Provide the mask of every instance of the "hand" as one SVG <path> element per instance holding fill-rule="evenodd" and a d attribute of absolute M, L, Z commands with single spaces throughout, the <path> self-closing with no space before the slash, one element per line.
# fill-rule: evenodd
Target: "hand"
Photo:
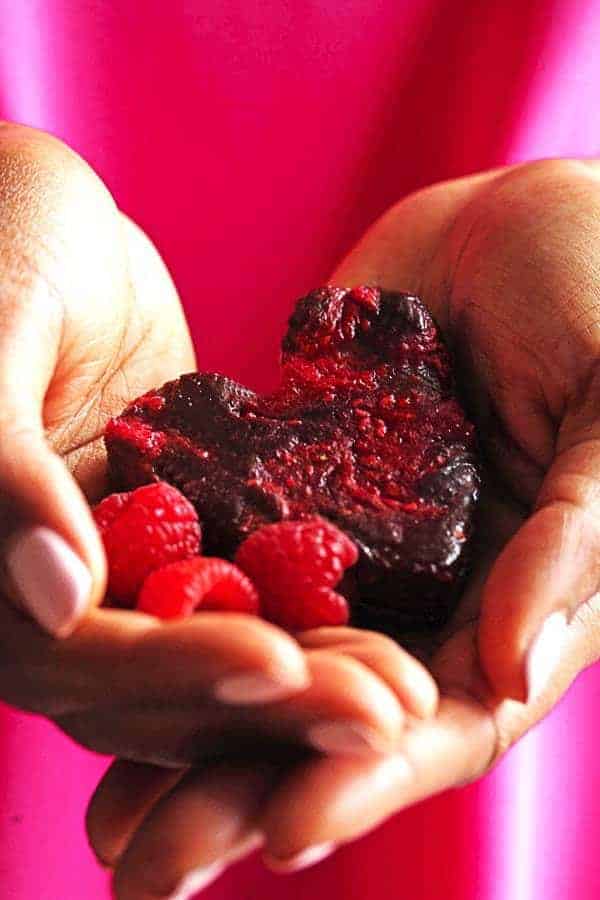
<path fill-rule="evenodd" d="M 315 756 L 315 749 L 334 755 L 341 766 L 346 758 L 372 759 L 375 751 L 384 752 L 380 732 L 367 723 L 367 712 L 388 721 L 395 713 L 381 690 L 373 690 L 378 680 L 402 703 L 402 726 L 434 715 L 437 705 L 437 691 L 434 681 L 421 664 L 385 635 L 348 628 L 323 628 L 300 635 L 313 681 L 307 691 L 283 702 L 270 704 L 262 709 L 263 720 L 271 723 L 271 733 L 254 731 L 216 749 L 199 747 L 194 766 L 177 770 L 116 759 L 101 781 L 88 808 L 87 825 L 90 842 L 101 863 L 116 868 L 114 886 L 118 900 L 151 900 L 176 894 L 182 900 L 219 875 L 226 865 L 257 846 L 263 810 L 270 797 L 275 796 L 281 779 Z M 310 708 L 319 697 L 339 714 L 338 721 L 315 723 L 309 730 L 309 739 L 303 747 L 299 740 L 291 741 L 282 729 L 292 713 L 303 714 L 309 725 L 315 720 Z M 342 713 L 341 703 L 356 705 L 352 721 Z M 404 726 L 395 734 L 394 747 L 402 740 Z M 202 870 L 187 878 L 191 869 Z M 362 723 L 356 713 L 362 709 Z M 189 887 L 181 887 L 182 878 Z"/>
<path fill-rule="evenodd" d="M 321 754 L 253 773 L 233 758 L 191 772 L 172 791 L 160 787 L 161 772 L 142 773 L 156 790 L 141 789 L 117 826 L 119 900 L 143 900 L 160 881 L 171 886 L 195 864 L 210 866 L 200 877 L 210 880 L 240 851 L 240 837 L 249 827 L 262 833 L 270 865 L 288 871 L 307 849 L 327 848 L 356 838 L 408 804 L 482 776 L 513 743 L 552 708 L 579 672 L 600 656 L 598 485 L 600 472 L 598 269 L 600 264 L 600 181 L 597 163 L 544 161 L 437 185 L 400 202 L 376 224 L 331 278 L 343 286 L 367 282 L 418 293 L 432 310 L 454 350 L 470 412 L 478 427 L 487 468 L 478 561 L 453 621 L 435 645 L 424 643 L 420 651 L 438 682 L 442 698 L 436 716 L 423 722 L 410 718 L 397 752 L 382 756 L 336 759 Z M 91 831 L 100 845 L 105 834 L 100 813 L 114 803 L 127 770 L 114 770 L 101 785 L 90 812 Z M 309 649 L 343 647 L 354 636 L 334 630 L 305 633 L 301 642 Z M 197 826 L 217 809 L 224 839 L 217 847 Z M 248 797 L 264 799 L 264 812 L 248 814 Z M 165 833 L 173 838 L 154 863 L 152 855 Z"/>
<path fill-rule="evenodd" d="M 408 804 L 482 776 L 515 741 L 552 709 L 580 671 L 600 657 L 600 530 L 597 524 L 600 475 L 600 333 L 598 327 L 598 269 L 600 265 L 600 166 L 592 162 L 542 161 L 435 186 L 400 202 L 376 224 L 333 276 L 337 283 L 372 282 L 419 293 L 433 312 L 453 348 L 471 415 L 478 427 L 487 469 L 477 563 L 453 621 L 435 646 L 422 646 L 442 694 L 436 718 L 405 730 L 399 754 L 371 761 L 317 759 L 292 772 L 269 803 L 263 822 L 269 855 L 279 861 L 310 845 L 351 840 Z M 310 796 L 310 815 L 304 812 Z"/>
<path fill-rule="evenodd" d="M 168 625 L 140 613 L 98 608 L 105 582 L 103 551 L 85 498 L 97 499 L 105 489 L 105 464 L 101 436 L 107 419 L 140 393 L 194 367 L 193 351 L 175 289 L 155 249 L 139 229 L 119 213 L 109 193 L 86 164 L 57 140 L 30 129 L 5 124 L 0 127 L 0 273 L 0 517 L 4 572 L 0 602 L 0 698 L 19 708 L 47 716 L 83 745 L 99 752 L 171 766 L 187 765 L 199 757 L 268 736 L 298 750 L 346 727 L 346 736 L 364 734 L 388 749 L 396 744 L 404 725 L 405 678 L 347 655 L 318 651 L 307 655 L 291 637 L 258 618 L 212 613 Z M 428 674 L 407 657 L 406 666 L 424 686 L 425 701 L 414 700 L 416 710 L 435 705 L 436 689 Z"/>

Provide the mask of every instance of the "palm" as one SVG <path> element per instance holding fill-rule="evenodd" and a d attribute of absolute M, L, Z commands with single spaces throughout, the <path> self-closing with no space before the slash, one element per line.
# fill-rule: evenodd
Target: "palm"
<path fill-rule="evenodd" d="M 444 631 L 433 638 L 409 636 L 408 648 L 427 663 L 441 690 L 440 710 L 434 723 L 416 723 L 403 741 L 403 753 L 412 760 L 417 774 L 412 794 L 416 798 L 480 773 L 545 713 L 573 677 L 574 665 L 567 668 L 543 701 L 525 704 L 505 698 L 489 680 L 490 668 L 512 667 L 505 681 L 522 681 L 522 640 L 529 611 L 514 598 L 515 611 L 505 633 L 494 635 L 494 666 L 481 657 L 481 624 L 488 578 L 501 551 L 529 517 L 543 483 L 563 444 L 567 450 L 593 434 L 578 433 L 589 405 L 572 403 L 572 397 L 584 398 L 595 377 L 598 344 L 593 283 L 580 266 L 590 240 L 590 228 L 597 230 L 597 192 L 590 190 L 590 171 L 564 172 L 562 164 L 546 163 L 437 186 L 398 204 L 377 223 L 331 277 L 335 284 L 374 283 L 419 294 L 435 315 L 454 353 L 459 386 L 470 416 L 477 428 L 486 467 L 474 564 L 456 612 Z M 504 567 L 505 593 L 511 595 L 511 574 Z M 582 229 L 573 228 L 573 208 L 577 209 Z M 451 760 L 443 753 L 449 740 L 455 750 Z"/>
<path fill-rule="evenodd" d="M 107 297 L 108 321 L 74 312 L 66 342 L 75 348 L 73 355 L 67 353 L 58 363 L 54 378 L 46 397 L 44 412 L 48 437 L 56 450 L 66 459 L 87 496 L 94 501 L 105 492 L 105 460 L 102 439 L 105 424 L 110 417 L 121 412 L 125 405 L 147 390 L 195 367 L 194 353 L 176 292 L 168 274 L 154 247 L 134 224 L 122 218 L 129 277 L 126 284 L 117 285 L 113 304 Z"/>

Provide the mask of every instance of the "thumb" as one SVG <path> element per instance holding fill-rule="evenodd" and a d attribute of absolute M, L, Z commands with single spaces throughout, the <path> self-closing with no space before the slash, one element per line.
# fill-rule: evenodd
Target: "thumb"
<path fill-rule="evenodd" d="M 43 420 L 44 398 L 53 375 L 61 340 L 63 315 L 61 306 L 40 278 L 35 287 L 13 303 L 4 302 L 0 322 L 0 535 L 6 595 L 50 633 L 63 637 L 71 632 L 90 604 L 100 603 L 105 587 L 105 562 L 103 548 L 86 500 L 61 458 L 53 452 L 46 439 Z"/>
<path fill-rule="evenodd" d="M 576 609 L 587 603 L 597 592 L 600 572 L 600 428 L 588 426 L 582 429 L 564 429 L 557 455 L 543 482 L 532 514 L 506 546 L 494 564 L 483 592 L 482 609 L 478 640 L 481 664 L 496 695 L 523 701 L 531 701 L 544 692 L 559 668 L 564 668 L 568 662 L 564 657 L 573 642 L 569 641 L 568 626 Z M 577 665 L 567 666 L 576 676 L 597 654 L 579 654 Z M 588 635 L 588 644 L 595 636 Z"/>

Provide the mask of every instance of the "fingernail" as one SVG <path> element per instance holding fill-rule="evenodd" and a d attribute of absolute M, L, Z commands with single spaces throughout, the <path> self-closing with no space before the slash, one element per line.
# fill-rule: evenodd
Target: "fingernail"
<path fill-rule="evenodd" d="M 257 704 L 279 700 L 289 696 L 294 691 L 291 687 L 262 674 L 247 673 L 230 676 L 217 683 L 214 689 L 214 693 L 217 699 L 227 704 L 238 705 Z"/>
<path fill-rule="evenodd" d="M 438 691 L 429 674 L 418 670 L 409 673 L 406 682 L 406 687 L 411 693 L 414 714 L 425 719 L 433 717 L 437 711 L 439 700 Z"/>
<path fill-rule="evenodd" d="M 225 856 L 225 862 L 218 862 L 197 869 L 188 874 L 182 881 L 176 891 L 168 900 L 189 900 L 193 895 L 207 887 L 217 879 L 226 869 L 230 865 L 239 861 L 264 844 L 264 836 L 258 832 L 252 832 L 247 838 L 242 841 Z"/>
<path fill-rule="evenodd" d="M 170 896 L 167 900 L 189 900 L 198 892 L 203 890 L 216 880 L 224 871 L 226 867 L 223 863 L 214 863 L 214 864 L 197 869 L 187 875 L 179 885 L 175 893 Z"/>
<path fill-rule="evenodd" d="M 92 583 L 91 573 L 67 543 L 55 532 L 44 526 L 37 526 L 24 530 L 11 541 L 6 552 L 5 562 L 8 573 L 19 593 L 24 608 L 45 630 L 57 636 L 66 636 L 85 611 Z"/>
<path fill-rule="evenodd" d="M 242 841 L 232 850 L 226 856 L 228 863 L 233 863 L 239 861 L 264 845 L 265 839 L 263 834 L 259 832 L 252 832 L 247 838 Z"/>
<path fill-rule="evenodd" d="M 333 842 L 328 842 L 322 844 L 311 846 L 295 856 L 284 860 L 276 859 L 269 857 L 269 863 L 270 867 L 280 872 L 295 872 L 315 865 L 323 860 L 330 855 L 337 849 L 337 845 Z"/>
<path fill-rule="evenodd" d="M 567 620 L 565 610 L 559 610 L 547 617 L 540 629 L 527 654 L 526 661 L 527 702 L 530 702 L 544 692 L 560 661 L 567 633 Z"/>
<path fill-rule="evenodd" d="M 324 753 L 355 755 L 364 755 L 384 752 L 385 748 L 380 737 L 369 727 L 358 723 L 350 722 L 325 722 L 313 725 L 308 730 L 308 739 L 314 748 Z"/>

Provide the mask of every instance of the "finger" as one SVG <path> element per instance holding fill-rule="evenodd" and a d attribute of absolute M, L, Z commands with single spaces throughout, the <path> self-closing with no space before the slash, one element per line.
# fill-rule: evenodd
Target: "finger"
<path fill-rule="evenodd" d="M 102 865 L 114 867 L 126 848 L 133 835 L 149 811 L 163 794 L 167 793 L 185 775 L 186 769 L 170 769 L 122 760 L 115 760 L 109 767 L 98 785 L 89 803 L 86 815 L 86 831 L 90 845 Z"/>
<path fill-rule="evenodd" d="M 546 476 L 537 499 L 535 511 L 506 546 L 493 567 L 483 593 L 482 614 L 478 640 L 482 665 L 493 689 L 498 695 L 525 701 L 544 691 L 556 668 L 564 651 L 568 621 L 573 611 L 596 592 L 600 576 L 600 451 L 600 439 L 592 438 L 561 449 Z"/>
<path fill-rule="evenodd" d="M 90 845 L 101 864 L 114 868 L 142 823 L 161 798 L 172 792 L 175 787 L 190 771 L 189 767 L 181 768 L 172 768 L 117 759 L 108 768 L 99 782 L 89 803 L 86 815 L 86 831 Z M 208 753 L 201 763 L 204 782 L 211 784 L 207 771 L 216 765 L 221 771 L 225 757 L 238 771 L 240 759 L 251 769 L 258 762 L 259 768 L 266 773 L 271 771 L 274 779 L 277 772 L 296 763 L 303 756 L 295 749 L 255 740 L 252 745 L 235 744 L 225 747 L 217 753 Z M 190 831 L 204 827 L 204 822 L 190 818 L 189 825 Z"/>
<path fill-rule="evenodd" d="M 311 684 L 303 691 L 289 694 L 287 699 L 264 705 L 221 707 L 205 695 L 202 705 L 199 696 L 173 684 L 168 690 L 156 684 L 152 700 L 141 690 L 136 698 L 117 699 L 114 693 L 110 703 L 93 707 L 89 714 L 74 712 L 55 717 L 56 724 L 84 745 L 103 753 L 115 752 L 115 735 L 118 735 L 118 754 L 134 760 L 162 765 L 201 764 L 206 757 L 231 752 L 232 747 L 243 747 L 247 757 L 254 746 L 278 746 L 278 759 L 285 748 L 301 752 L 309 748 L 336 755 L 370 755 L 394 750 L 401 738 L 405 717 L 403 709 L 390 689 L 363 664 L 351 658 L 323 651 L 311 651 L 307 656 Z"/>
<path fill-rule="evenodd" d="M 201 722 L 198 715 L 197 699 L 177 684 L 155 688 L 155 695 L 149 708 L 144 708 L 143 684 L 139 689 L 138 709 L 130 709 L 126 702 L 120 714 L 113 701 L 105 710 L 94 708 L 94 717 L 101 733 L 109 734 L 115 729 L 107 727 L 109 722 L 117 722 L 121 740 L 126 742 L 129 734 L 138 747 L 135 757 L 139 759 L 139 747 L 148 747 L 141 758 L 162 764 L 167 757 L 183 764 L 196 761 L 211 748 L 221 753 L 231 741 L 246 745 L 248 741 L 269 740 L 297 748 L 310 747 L 323 752 L 339 754 L 369 754 L 389 751 L 396 747 L 403 732 L 405 713 L 397 698 L 383 681 L 359 661 L 339 654 L 320 650 L 308 652 L 305 656 L 310 682 L 305 689 L 292 692 L 283 700 L 275 700 L 265 705 L 245 706 L 235 703 L 227 710 L 215 706 L 204 709 Z M 71 718 L 61 717 L 59 724 L 77 737 L 77 717 L 75 713 Z M 171 726 L 172 744 L 164 732 L 164 721 L 158 714 L 162 709 L 167 712 Z M 151 748 L 158 744 L 164 757 L 150 756 Z M 168 663 L 160 663 L 161 671 L 168 670 Z"/>
<path fill-rule="evenodd" d="M 269 623 L 239 614 L 204 613 L 176 623 L 163 623 L 139 612 L 99 608 L 93 611 L 70 637 L 58 643 L 51 640 L 6 605 L 0 604 L 0 632 L 12 636 L 3 649 L 3 695 L 7 701 L 32 711 L 58 716 L 92 708 L 96 710 L 132 707 L 156 709 L 192 705 L 208 699 L 219 705 L 236 706 L 273 701 L 305 689 L 310 679 L 304 653 L 293 638 Z M 24 679 L 10 676 L 25 669 L 37 673 L 35 693 Z"/>
<path fill-rule="evenodd" d="M 297 635 L 300 645 L 306 648 L 317 649 L 332 649 L 362 663 L 382 679 L 396 695 L 406 710 L 416 716 L 426 718 L 435 714 L 438 702 L 438 691 L 436 683 L 427 669 L 414 657 L 400 646 L 397 642 L 386 636 L 375 632 L 350 628 L 320 628 Z"/>
<path fill-rule="evenodd" d="M 234 844 L 221 860 L 208 866 L 200 866 L 188 873 L 180 883 L 175 894 L 171 896 L 168 900 L 191 900 L 213 883 L 226 871 L 228 867 L 244 859 L 262 846 L 263 838 L 259 832 L 249 832 L 245 837 Z"/>
<path fill-rule="evenodd" d="M 369 759 L 324 757 L 308 761 L 294 770 L 270 798 L 260 822 L 260 828 L 265 833 L 266 863 L 279 871 L 290 871 L 302 866 L 306 859 L 322 858 L 323 852 L 332 851 L 338 844 L 352 840 L 371 830 L 395 812 L 447 788 L 473 779 L 484 771 L 494 751 L 495 729 L 488 713 L 470 700 L 444 697 L 436 719 L 417 723 L 413 729 L 406 731 L 400 749 L 394 754 Z"/>
<path fill-rule="evenodd" d="M 119 736 L 101 727 L 103 708 L 112 718 L 121 710 L 133 720 L 135 710 L 152 709 L 156 727 L 164 727 L 163 714 L 180 709 L 190 717 L 190 732 L 198 721 L 199 703 L 209 703 L 218 717 L 220 704 L 230 705 L 237 716 L 250 703 L 264 704 L 255 717 L 245 716 L 246 727 L 287 740 L 335 752 L 369 752 L 394 748 L 401 733 L 405 716 L 401 705 L 387 685 L 358 661 L 322 651 L 309 651 L 305 656 L 293 638 L 268 623 L 241 615 L 206 613 L 179 623 L 166 624 L 132 611 L 96 609 L 72 636 L 58 645 L 37 634 L 30 624 L 15 618 L 8 628 L 2 627 L 12 615 L 7 607 L 0 607 L 0 631 L 13 635 L 4 662 L 6 670 L 5 698 L 13 704 L 60 718 L 62 726 L 69 729 L 69 718 L 92 709 L 98 727 L 94 729 L 94 750 L 113 753 Z M 39 677 L 35 696 L 20 679 L 10 677 L 10 666 L 21 669 L 24 663 L 35 664 Z"/>
<path fill-rule="evenodd" d="M 172 685 L 167 689 L 156 685 L 154 698 L 150 698 L 140 689 L 137 696 L 111 694 L 111 702 L 93 706 L 89 713 L 77 711 L 55 717 L 55 722 L 75 739 L 94 750 L 106 753 L 116 752 L 125 758 L 160 765 L 199 765 L 208 757 L 230 753 L 232 748 L 244 748 L 245 758 L 259 745 L 263 754 L 267 742 L 278 749 L 278 759 L 285 748 L 301 752 L 308 747 L 332 754 L 370 754 L 394 750 L 400 738 L 405 716 L 399 701 L 382 680 L 361 663 L 349 657 L 323 651 L 309 651 L 307 659 L 311 683 L 305 690 L 289 694 L 286 700 L 268 704 L 222 707 L 208 694 L 201 703 L 198 695 Z M 118 735 L 118 751 L 115 751 L 115 735 Z"/>
<path fill-rule="evenodd" d="M 195 671 L 194 680 L 208 686 L 217 700 L 228 705 L 269 703 L 305 689 L 309 684 L 310 676 L 304 655 L 296 641 L 289 635 L 267 622 L 242 614 L 205 612 L 182 623 L 162 623 L 158 628 L 150 630 L 137 646 L 136 661 L 131 667 L 149 674 L 154 666 L 171 672 L 171 689 L 179 690 L 177 668 L 182 673 L 184 690 L 190 674 Z M 146 681 L 144 676 L 136 678 L 132 670 L 131 676 L 141 691 Z"/>
<path fill-rule="evenodd" d="M 158 897 L 167 897 L 182 890 L 182 883 L 192 871 L 198 880 L 203 870 L 209 877 L 215 873 L 214 863 L 223 866 L 241 843 L 253 837 L 254 827 L 261 806 L 272 779 L 272 771 L 255 766 L 249 771 L 224 765 L 204 772 L 192 771 L 156 803 L 139 827 L 117 866 L 114 883 L 117 900 L 154 900 Z"/>
<path fill-rule="evenodd" d="M 396 747 L 404 728 L 405 713 L 398 699 L 384 681 L 361 662 L 334 651 L 308 650 L 306 656 L 311 682 L 306 690 L 291 697 L 285 701 L 272 704 L 261 711 L 261 719 L 272 733 L 284 740 L 297 740 L 326 753 L 343 754 L 371 754 L 375 752 L 388 752 Z"/>
<path fill-rule="evenodd" d="M 63 637 L 83 615 L 88 605 L 98 603 L 104 594 L 105 558 L 87 503 L 68 470 L 46 441 L 44 429 L 53 416 L 49 387 L 64 378 L 77 356 L 73 311 L 75 307 L 95 319 L 95 335 L 115 334 L 115 308 L 127 286 L 125 255 L 120 245 L 118 213 L 108 192 L 86 164 L 53 137 L 19 126 L 0 126 L 0 203 L 3 213 L 0 228 L 0 450 L 1 538 L 11 537 L 2 553 L 12 596 L 44 629 Z M 77 392 L 79 404 L 86 386 L 80 381 Z M 98 358 L 104 351 L 99 339 Z"/>

